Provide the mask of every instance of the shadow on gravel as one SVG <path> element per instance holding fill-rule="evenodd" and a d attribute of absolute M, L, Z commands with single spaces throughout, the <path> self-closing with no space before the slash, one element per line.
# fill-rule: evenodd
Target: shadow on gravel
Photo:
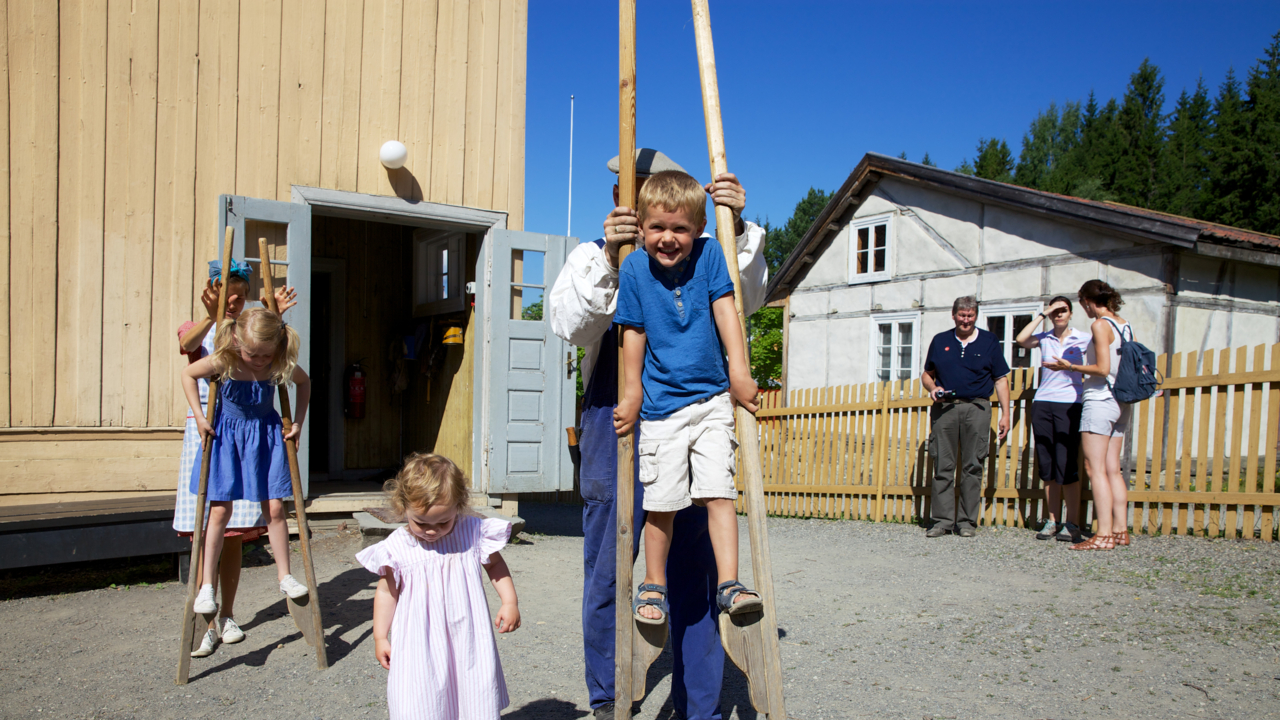
<path fill-rule="evenodd" d="M 724 668 L 724 678 L 721 691 L 720 704 L 723 718 L 735 717 L 741 720 L 755 720 L 759 717 L 750 702 L 747 678 L 736 665 L 726 658 Z M 662 705 L 656 713 L 656 720 L 680 720 L 683 716 L 677 712 L 670 696 L 659 699 L 651 694 L 664 677 L 672 674 L 674 667 L 674 661 L 669 642 L 668 645 L 650 667 L 646 679 L 646 692 L 645 701 L 661 701 Z"/>
<path fill-rule="evenodd" d="M 582 522 L 582 504 L 543 503 L 521 503 L 520 514 L 526 523 L 524 533 L 569 537 L 583 537 Z"/>
<path fill-rule="evenodd" d="M 371 636 L 372 628 L 368 629 L 353 642 L 342 640 L 342 635 L 368 621 L 372 616 L 372 599 L 353 599 L 354 595 L 367 588 L 374 576 L 362 568 L 348 570 L 320 585 L 317 590 L 321 599 L 328 659 L 331 667 L 345 658 Z M 269 643 L 259 649 L 234 657 L 191 677 L 191 682 L 242 665 L 256 667 L 265 665 L 268 657 L 279 645 L 305 641 L 295 627 L 294 632 Z M 258 611 L 242 628 L 246 633 L 270 621 L 289 614 L 284 598 Z"/>
<path fill-rule="evenodd" d="M 504 715 L 502 720 L 576 720 L 590 714 L 586 711 L 579 710 L 575 704 L 563 700 L 546 698 L 527 703 L 521 707 Z"/>

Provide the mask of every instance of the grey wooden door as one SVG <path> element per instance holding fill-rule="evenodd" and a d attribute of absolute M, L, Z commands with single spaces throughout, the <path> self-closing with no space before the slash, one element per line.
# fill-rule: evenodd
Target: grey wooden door
<path fill-rule="evenodd" d="M 258 237 L 267 237 L 272 255 L 269 265 L 286 270 L 283 281 L 297 289 L 299 303 L 285 314 L 285 320 L 300 336 L 299 366 L 306 370 L 310 363 L 311 269 L 311 207 L 307 204 L 274 201 L 223 194 L 220 198 L 219 255 L 227 226 L 234 227 L 233 258 L 247 260 L 253 268 L 254 276 L 251 286 L 251 300 L 257 300 L 261 295 L 263 265 L 259 250 Z M 309 452 L 300 449 L 309 447 L 309 422 L 304 418 L 299 445 L 299 467 L 304 493 L 309 491 Z M 291 387 L 291 402 L 296 412 L 296 389 Z M 278 287 L 282 281 L 276 269 L 273 282 Z M 326 435 L 323 430 L 317 436 L 322 442 Z"/>
<path fill-rule="evenodd" d="M 575 240 L 567 237 L 496 229 L 490 232 L 488 251 L 492 268 L 486 313 L 489 322 L 488 403 L 487 413 L 488 493 L 540 492 L 572 489 L 572 468 L 565 439 L 565 428 L 574 425 L 575 376 L 573 348 L 552 333 L 543 308 L 545 292 L 559 272 Z"/>

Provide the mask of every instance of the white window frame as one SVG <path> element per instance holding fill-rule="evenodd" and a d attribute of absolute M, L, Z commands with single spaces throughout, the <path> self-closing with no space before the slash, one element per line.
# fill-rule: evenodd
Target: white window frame
<path fill-rule="evenodd" d="M 1012 354 L 1014 343 L 1013 325 L 1012 320 L 1013 316 L 1029 314 L 1033 316 L 1033 324 L 1037 323 L 1034 318 L 1045 308 L 1042 302 L 1028 303 L 996 304 L 988 306 L 980 304 L 977 327 L 983 330 L 987 330 L 987 319 L 992 316 L 1002 316 L 1006 318 L 1006 331 L 1009 335 L 1008 340 L 1009 344 L 1005 346 L 1005 359 L 1008 366 L 1014 370 Z M 1032 348 L 1030 368 L 1039 368 L 1041 359 L 1039 348 Z M 1036 332 L 1041 331 L 1038 326 Z"/>
<path fill-rule="evenodd" d="M 848 261 L 847 270 L 848 284 L 852 285 L 889 280 L 892 276 L 895 251 L 895 212 L 879 215 L 853 219 L 848 226 Z M 886 228 L 886 246 L 885 269 L 880 272 L 873 272 L 860 274 L 856 273 L 858 248 L 857 243 L 858 230 L 884 224 Z M 873 232 L 871 236 L 874 242 Z M 874 249 L 871 253 L 873 258 Z"/>
<path fill-rule="evenodd" d="M 898 346 L 897 339 L 898 335 L 897 324 L 908 321 L 913 324 L 912 355 L 910 366 L 910 379 L 919 379 L 923 365 L 923 359 L 920 354 L 921 343 L 920 336 L 922 325 L 922 311 L 906 311 L 904 312 L 876 313 L 870 316 L 871 324 L 869 330 L 871 336 L 869 344 L 869 364 L 868 381 L 876 383 L 883 382 L 878 376 L 879 324 L 888 323 L 893 325 L 894 348 Z M 891 377 L 890 381 L 897 381 L 897 377 Z"/>

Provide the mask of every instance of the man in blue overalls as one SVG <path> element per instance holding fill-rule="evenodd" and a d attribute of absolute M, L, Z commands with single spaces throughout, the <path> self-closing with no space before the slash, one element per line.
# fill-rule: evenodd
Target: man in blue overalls
<path fill-rule="evenodd" d="M 547 307 L 552 330 L 563 339 L 586 350 L 581 369 L 584 385 L 580 445 L 582 460 L 580 471 L 584 537 L 584 579 L 582 616 L 587 688 L 595 719 L 612 720 L 614 714 L 617 442 L 612 416 L 617 400 L 617 331 L 612 322 L 617 300 L 619 247 L 639 238 L 639 222 L 633 208 L 615 207 L 604 222 L 605 238 L 580 244 L 571 252 L 550 293 Z M 715 593 L 717 577 L 715 560 L 707 530 L 706 509 L 695 505 L 676 514 L 673 537 L 688 552 L 670 554 L 668 565 L 670 639 L 673 652 L 672 702 L 678 715 L 689 720 L 718 720 L 724 656 L 718 633 Z M 714 203 L 733 210 L 744 307 L 748 316 L 763 304 L 768 271 L 763 254 L 765 231 L 740 217 L 745 206 L 745 191 L 732 174 L 723 174 L 706 187 Z M 684 169 L 659 152 L 641 147 L 636 154 L 637 189 L 652 173 Z M 644 527 L 643 487 L 635 481 L 635 528 Z M 617 156 L 607 164 L 614 173 L 619 172 Z M 638 548 L 639 533 L 634 533 L 633 558 Z M 612 195 L 617 206 L 619 190 L 615 184 Z"/>

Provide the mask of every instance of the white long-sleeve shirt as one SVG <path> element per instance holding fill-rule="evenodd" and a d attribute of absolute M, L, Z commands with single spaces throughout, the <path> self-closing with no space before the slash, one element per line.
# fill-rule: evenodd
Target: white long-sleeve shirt
<path fill-rule="evenodd" d="M 612 323 L 617 303 L 618 269 L 609 266 L 604 249 L 594 242 L 583 242 L 571 251 L 549 294 L 548 305 L 549 319 L 553 332 L 567 342 L 586 349 L 580 370 L 585 385 L 590 379 L 599 354 L 601 339 Z M 768 278 L 768 270 L 763 253 L 765 231 L 756 224 L 744 220 L 744 232 L 736 238 L 744 312 L 749 316 L 763 305 Z"/>

